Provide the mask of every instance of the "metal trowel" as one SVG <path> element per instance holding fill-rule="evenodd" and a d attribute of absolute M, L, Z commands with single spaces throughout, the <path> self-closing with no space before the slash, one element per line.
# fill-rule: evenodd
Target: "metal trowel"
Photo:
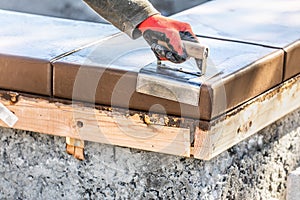
<path fill-rule="evenodd" d="M 180 64 L 176 64 L 166 61 L 162 61 L 158 60 L 147 65 L 140 69 L 137 79 L 136 91 L 145 94 L 183 103 L 191 105 L 198 106 L 199 100 L 200 90 L 200 86 L 204 79 L 203 76 L 206 72 L 206 68 L 209 48 L 208 47 L 199 43 L 188 41 L 183 40 L 183 44 L 185 47 L 187 54 L 190 59 Z"/>

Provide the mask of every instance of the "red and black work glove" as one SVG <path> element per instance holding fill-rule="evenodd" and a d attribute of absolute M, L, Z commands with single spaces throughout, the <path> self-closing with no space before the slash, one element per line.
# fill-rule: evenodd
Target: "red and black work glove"
<path fill-rule="evenodd" d="M 193 32 L 190 25 L 186 23 L 171 19 L 158 14 L 151 16 L 142 22 L 137 28 L 143 33 L 144 38 L 151 47 L 152 51 L 155 53 L 156 57 L 160 60 L 168 60 L 175 63 L 181 63 L 185 61 L 188 57 L 185 49 L 182 43 L 182 40 L 185 40 L 194 42 L 198 42 L 196 35 Z"/>

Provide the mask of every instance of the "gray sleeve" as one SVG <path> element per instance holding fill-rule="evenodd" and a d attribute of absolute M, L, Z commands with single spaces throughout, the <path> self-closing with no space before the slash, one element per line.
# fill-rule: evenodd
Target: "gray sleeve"
<path fill-rule="evenodd" d="M 134 39 L 138 38 L 141 34 L 139 30 L 136 27 L 143 21 L 150 16 L 159 13 L 152 5 L 148 0 L 83 0 L 100 15 L 119 29 L 127 34 Z"/>

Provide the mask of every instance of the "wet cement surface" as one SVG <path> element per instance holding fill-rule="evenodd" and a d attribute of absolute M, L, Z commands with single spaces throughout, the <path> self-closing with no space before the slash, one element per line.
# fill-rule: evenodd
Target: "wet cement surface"
<path fill-rule="evenodd" d="M 0 70 L 1 74 L 0 79 L 0 88 L 46 95 L 51 95 L 52 91 L 52 69 L 50 61 L 56 57 L 96 41 L 119 31 L 111 25 L 70 20 L 21 13 L 9 11 L 0 10 L 0 66 Z"/>
<path fill-rule="evenodd" d="M 275 47 L 285 49 L 288 58 L 285 64 L 284 79 L 285 80 L 299 73 L 300 73 L 300 63 L 299 59 L 300 55 L 299 43 L 300 33 L 300 23 L 298 19 L 300 18 L 300 1 L 295 0 L 288 3 L 283 0 L 275 0 L 277 1 L 267 0 L 262 2 L 258 0 L 251 1 L 245 0 L 219 0 L 208 2 L 177 14 L 171 17 L 190 23 L 196 33 L 204 36 L 244 42 L 267 46 Z"/>
<path fill-rule="evenodd" d="M 258 46 L 224 41 L 204 38 L 199 39 L 211 47 L 210 61 L 208 68 L 208 77 L 200 79 L 198 89 L 201 90 L 199 106 L 193 106 L 148 95 L 141 94 L 136 92 L 136 86 L 137 76 L 141 68 L 156 60 L 145 42 L 141 39 L 132 41 L 126 35 L 122 35 L 117 36 L 58 60 L 53 63 L 54 69 L 54 96 L 64 98 L 81 100 L 99 104 L 103 104 L 141 110 L 148 110 L 155 104 L 161 105 L 164 110 L 154 110 L 157 112 L 165 112 L 169 114 L 199 118 L 208 120 L 243 102 L 280 83 L 282 78 L 283 55 L 283 51 Z M 153 78 L 159 75 L 153 74 Z M 217 75 L 214 77 L 209 77 L 212 75 Z M 191 80 L 196 77 L 190 77 Z M 125 44 L 120 46 L 119 43 Z M 262 60 L 256 63 L 253 62 Z"/>
<path fill-rule="evenodd" d="M 4 9 L 22 12 L 52 16 L 71 19 L 88 21 L 97 22 L 106 22 L 99 15 L 94 12 L 81 0 L 42 0 L 44 1 L 36 0 L 0 0 L 0 9 Z M 170 15 L 192 7 L 200 4 L 208 0 L 188 0 L 190 1 L 182 0 L 149 0 L 163 15 Z"/>

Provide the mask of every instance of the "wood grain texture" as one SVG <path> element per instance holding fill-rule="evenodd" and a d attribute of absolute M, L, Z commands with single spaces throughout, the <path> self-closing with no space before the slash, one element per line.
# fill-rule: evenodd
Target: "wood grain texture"
<path fill-rule="evenodd" d="M 140 117 L 128 115 L 113 110 L 109 111 L 100 110 L 93 108 L 85 107 L 81 105 L 68 105 L 56 102 L 50 102 L 44 99 L 26 97 L 22 96 L 18 96 L 18 101 L 13 104 L 10 100 L 6 100 L 2 94 L 1 102 L 19 118 L 18 122 L 15 124 L 14 128 L 54 135 L 102 143 L 134 148 L 151 151 L 190 157 L 190 129 L 146 124 Z M 0 122 L 0 126 L 5 126 L 4 122 Z"/>
<path fill-rule="evenodd" d="M 264 93 L 234 110 L 228 113 L 224 116 L 209 122 L 209 126 L 208 130 L 197 128 L 195 134 L 194 154 L 195 158 L 207 160 L 212 158 L 248 137 L 256 133 L 263 128 L 296 109 L 300 107 L 300 76 L 298 75 L 297 77 L 293 78 L 270 90 Z"/>

